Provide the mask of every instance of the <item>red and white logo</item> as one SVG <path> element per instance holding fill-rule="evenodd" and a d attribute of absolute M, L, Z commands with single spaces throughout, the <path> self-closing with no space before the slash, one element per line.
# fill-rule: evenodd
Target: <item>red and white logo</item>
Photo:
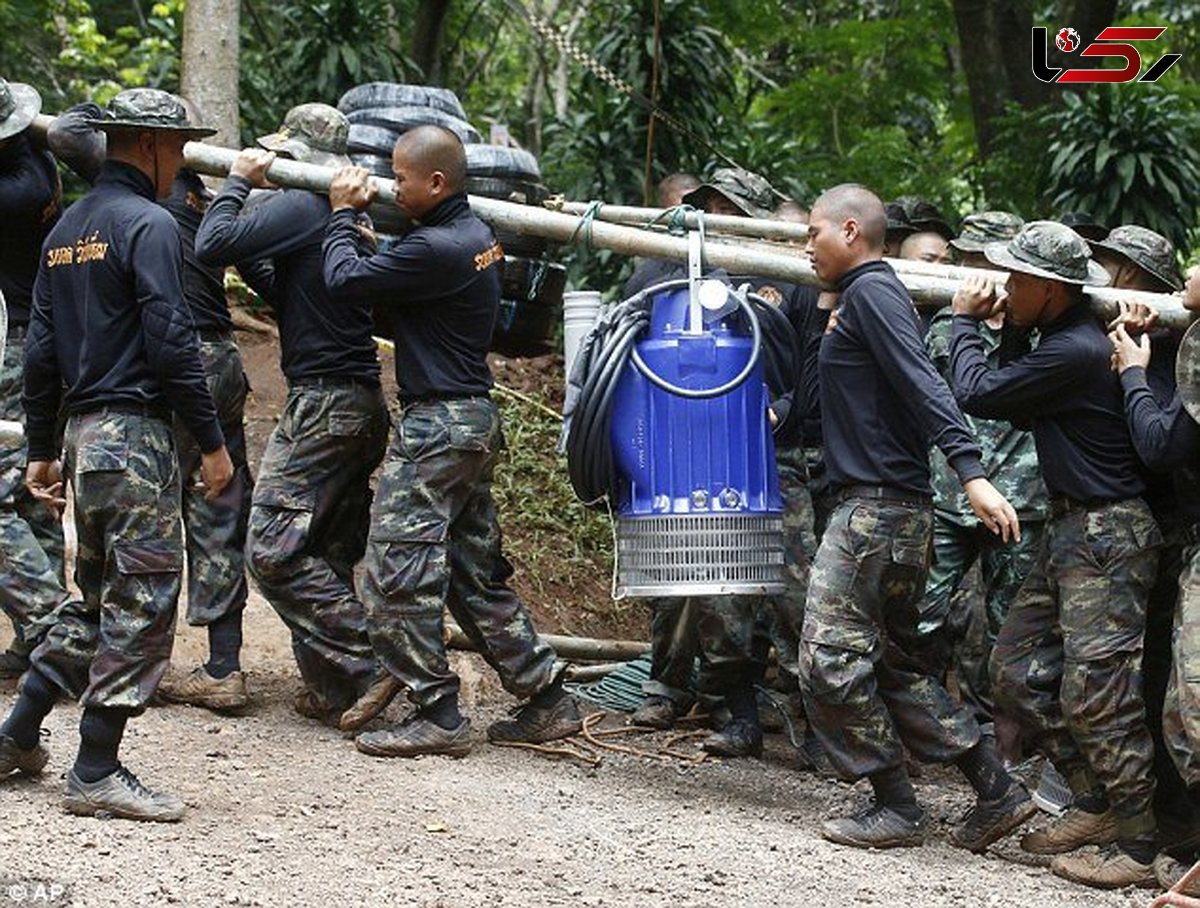
<path fill-rule="evenodd" d="M 1056 36 L 1056 44 L 1060 51 L 1067 53 L 1073 52 L 1078 48 L 1080 41 L 1079 34 L 1072 28 L 1067 27 L 1060 29 Z"/>

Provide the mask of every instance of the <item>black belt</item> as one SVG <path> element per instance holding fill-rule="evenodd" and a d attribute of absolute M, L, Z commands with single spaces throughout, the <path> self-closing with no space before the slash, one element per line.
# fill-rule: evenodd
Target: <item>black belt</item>
<path fill-rule="evenodd" d="M 168 422 L 172 422 L 172 411 L 168 406 L 161 404 L 142 404 L 131 402 L 112 402 L 89 405 L 77 410 L 73 411 L 72 415 L 80 416 L 100 413 L 107 414 L 130 415 L 158 419 Z"/>
<path fill-rule="evenodd" d="M 408 406 L 413 404 L 434 403 L 457 400 L 476 399 L 491 399 L 488 391 L 446 391 L 444 392 L 430 392 L 412 395 L 401 393 L 398 396 L 399 403 L 403 406 Z"/>
<path fill-rule="evenodd" d="M 876 485 L 851 485 L 840 487 L 836 493 L 836 502 L 841 503 L 851 499 L 870 499 L 925 508 L 932 507 L 932 496 L 888 486 Z"/>
<path fill-rule="evenodd" d="M 1066 496 L 1057 496 L 1050 499 L 1050 511 L 1052 517 L 1058 518 L 1074 512 L 1085 512 L 1120 503 L 1120 500 L 1101 500 L 1097 499 L 1087 500 L 1074 499 Z"/>
<path fill-rule="evenodd" d="M 289 380 L 288 384 L 290 389 L 342 389 L 358 386 L 370 389 L 377 389 L 381 387 L 378 379 L 353 376 L 317 376 Z"/>
<path fill-rule="evenodd" d="M 232 331 L 220 329 L 198 329 L 197 334 L 200 340 L 207 343 L 218 343 L 229 342 L 233 340 L 233 336 Z"/>

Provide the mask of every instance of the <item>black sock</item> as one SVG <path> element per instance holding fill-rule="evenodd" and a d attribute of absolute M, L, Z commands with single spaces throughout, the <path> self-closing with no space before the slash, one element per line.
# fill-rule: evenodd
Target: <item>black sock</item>
<path fill-rule="evenodd" d="M 464 721 L 459 709 L 457 696 L 452 696 L 443 697 L 426 707 L 420 709 L 421 715 L 444 729 L 449 730 L 456 728 Z"/>
<path fill-rule="evenodd" d="M 911 780 L 903 766 L 899 766 L 873 774 L 869 778 L 874 791 L 876 803 L 881 806 L 886 806 L 907 817 L 914 818 L 920 814 Z"/>
<path fill-rule="evenodd" d="M 1093 814 L 1100 814 L 1106 812 L 1110 806 L 1103 788 L 1097 788 L 1083 794 L 1074 796 L 1071 807 Z"/>
<path fill-rule="evenodd" d="M 87 707 L 84 711 L 80 726 L 81 745 L 74 767 L 74 772 L 84 782 L 95 782 L 116 771 L 120 765 L 117 754 L 129 714 L 128 710 L 96 707 Z"/>
<path fill-rule="evenodd" d="M 242 644 L 242 611 L 226 615 L 207 626 L 210 655 L 204 670 L 212 677 L 219 680 L 240 669 L 240 651 Z"/>
<path fill-rule="evenodd" d="M 1134 839 L 1130 840 L 1118 839 L 1118 846 L 1120 850 L 1131 856 L 1140 863 L 1144 865 L 1152 864 L 1156 856 L 1157 852 L 1153 838 L 1149 839 Z"/>
<path fill-rule="evenodd" d="M 57 689 L 37 668 L 31 668 L 23 677 L 19 696 L 10 714 L 0 728 L 0 734 L 11 738 L 20 750 L 30 750 L 38 744 L 42 722 L 51 711 L 60 696 Z"/>
<path fill-rule="evenodd" d="M 956 763 L 980 798 L 985 801 L 994 801 L 1004 796 L 1013 782 L 999 757 L 992 739 L 982 738 L 978 744 L 958 759 Z"/>

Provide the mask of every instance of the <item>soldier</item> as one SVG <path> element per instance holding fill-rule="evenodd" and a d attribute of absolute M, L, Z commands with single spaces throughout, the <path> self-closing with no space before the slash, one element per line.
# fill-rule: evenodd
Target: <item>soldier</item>
<path fill-rule="evenodd" d="M 820 543 L 809 584 L 800 644 L 800 679 L 808 719 L 834 767 L 847 781 L 867 776 L 876 795 L 873 805 L 851 817 L 825 822 L 821 833 L 831 841 L 857 847 L 917 846 L 925 840 L 926 812 L 919 807 L 905 766 L 904 747 L 920 760 L 957 764 L 977 792 L 978 801 L 951 837 L 956 845 L 980 852 L 1024 821 L 1034 809 L 1024 788 L 1010 777 L 968 709 L 956 706 L 939 682 L 927 675 L 915 651 L 917 608 L 928 570 L 933 517 L 928 454 L 931 441 L 941 448 L 961 479 L 973 510 L 988 529 L 1006 539 L 1020 537 L 1017 515 L 985 477 L 979 451 L 945 385 L 922 348 L 916 311 L 903 285 L 882 258 L 887 220 L 882 203 L 866 188 L 848 183 L 825 192 L 813 207 L 807 250 L 819 278 L 836 293 L 821 295 L 822 319 L 815 320 L 807 338 L 807 360 L 816 363 L 827 470 L 839 500 Z"/>
<path fill-rule="evenodd" d="M 0 80 L 0 209 L 4 216 L 0 228 L 0 293 L 7 304 L 8 324 L 4 361 L 0 365 L 0 419 L 24 422 L 21 399 L 23 347 L 42 242 L 61 214 L 61 189 L 53 156 L 32 147 L 26 129 L 40 110 L 40 97 L 31 86 Z M 8 652 L 0 654 L 0 678 L 18 678 L 28 667 L 29 655 L 42 633 L 37 621 L 55 608 L 64 597 L 63 536 L 61 524 L 31 496 L 23 484 L 27 458 L 24 446 L 0 451 L 0 606 L 13 623 L 14 639 Z"/>
<path fill-rule="evenodd" d="M 291 632 L 294 653 L 305 687 L 293 702 L 297 713 L 338 725 L 352 705 L 373 686 L 380 672 L 366 633 L 365 613 L 353 587 L 353 569 L 364 551 L 371 496 L 369 478 L 383 457 L 389 420 L 380 381 L 370 308 L 365 302 L 347 306 L 332 301 L 321 275 L 321 246 L 330 211 L 326 197 L 298 188 L 271 193 L 249 211 L 242 211 L 251 189 L 268 187 L 266 172 L 276 153 L 306 162 L 338 167 L 349 162 L 344 153 L 349 127 L 344 115 L 326 104 L 306 104 L 290 109 L 279 132 L 258 140 L 264 150 L 247 149 L 236 158 L 225 186 L 208 207 L 195 238 L 198 260 L 212 267 L 265 258 L 274 264 L 274 277 L 268 295 L 279 323 L 282 369 L 289 383 L 285 408 L 263 454 L 253 494 L 246 549 L 249 571 Z M 355 715 L 353 724 L 363 724 L 371 715 Z"/>
<path fill-rule="evenodd" d="M 1025 851 L 1057 856 L 1050 865 L 1054 873 L 1092 886 L 1113 887 L 1152 882 L 1155 834 L 1151 738 L 1146 726 L 1139 670 L 1148 595 L 1153 584 L 1161 535 L 1142 496 L 1145 486 L 1125 421 L 1120 383 L 1109 367 L 1111 346 L 1083 300 L 1082 285 L 1107 283 L 1107 273 L 1091 259 L 1086 241 L 1061 224 L 1039 220 L 1026 225 L 1011 242 L 986 245 L 985 254 L 994 265 L 1010 271 L 1006 316 L 1015 329 L 1040 328 L 1039 346 L 994 369 L 989 365 L 977 323 L 998 310 L 996 290 L 986 278 L 969 278 L 955 296 L 951 370 L 956 395 L 968 413 L 985 418 L 1030 421 L 1052 507 L 1040 556 L 1008 613 L 991 660 L 992 685 L 997 707 L 1013 714 L 1070 784 L 1074 802 L 1062 819 L 1021 839 Z M 1098 853 L 1065 854 L 1088 844 L 1108 845 L 1115 840 L 1118 848 Z"/>
<path fill-rule="evenodd" d="M 1110 231 L 1109 228 L 1099 223 L 1090 213 L 1081 211 L 1063 213 L 1058 219 L 1059 223 L 1071 228 L 1090 243 L 1100 241 L 1106 238 Z"/>
<path fill-rule="evenodd" d="M 1184 546 L 1173 610 L 1174 644 L 1168 635 L 1167 681 L 1156 743 L 1156 776 L 1160 788 L 1171 788 L 1173 804 L 1155 796 L 1163 849 L 1153 864 L 1159 883 L 1167 889 L 1174 885 L 1187 867 L 1179 861 L 1194 862 L 1200 844 L 1195 821 L 1200 811 L 1200 669 L 1200 528 L 1200 502 L 1195 493 L 1200 480 L 1200 427 L 1186 412 L 1178 389 L 1164 406 L 1149 381 L 1152 345 L 1146 333 L 1136 342 L 1121 323 L 1109 334 L 1125 398 L 1126 416 L 1138 455 L 1150 469 L 1171 473 L 1173 491 L 1178 501 L 1176 517 L 1183 529 L 1176 534 Z M 1200 269 L 1192 269 L 1184 295 L 1184 306 L 1200 312 Z M 1148 699 L 1160 669 L 1156 659 L 1143 659 Z M 1158 764 L 1159 747 L 1174 766 L 1174 779 Z M 1148 707 L 1148 719 L 1154 731 L 1153 707 Z M 1147 629 L 1147 656 L 1154 643 Z M 1200 887 L 1187 894 L 1200 897 Z"/>
<path fill-rule="evenodd" d="M 691 173 L 681 172 L 674 172 L 665 177 L 656 186 L 656 203 L 659 208 L 665 209 L 682 205 L 684 196 L 693 191 L 701 185 L 699 179 Z"/>
<path fill-rule="evenodd" d="M 197 330 L 201 360 L 234 468 L 234 477 L 222 493 L 211 501 L 197 488 L 201 460 L 199 448 L 178 416 L 175 420 L 176 447 L 184 480 L 182 508 L 188 569 L 187 623 L 206 628 L 209 646 L 208 661 L 185 676 L 169 671 L 157 688 L 160 698 L 220 710 L 240 709 L 249 702 L 241 667 L 242 615 L 248 597 L 243 555 L 252 484 L 245 453 L 244 408 L 248 387 L 239 352 L 232 335 L 232 322 L 224 290 L 224 268 L 200 264 L 195 253 L 195 237 L 202 215 L 213 196 L 195 171 L 181 167 L 163 204 L 178 224 L 183 246 L 185 298 Z M 100 116 L 100 108 L 91 102 L 78 105 L 55 118 L 48 131 L 47 141 L 56 156 L 91 184 L 102 170 L 106 144 L 103 132 L 92 129 L 87 122 Z M 242 264 L 243 277 L 258 286 L 262 267 Z M 203 125 L 197 110 L 180 97 L 192 126 Z"/>
<path fill-rule="evenodd" d="M 967 417 L 967 423 L 982 450 L 984 472 L 1015 509 L 1022 528 L 1021 541 L 1001 546 L 974 515 L 946 458 L 935 448 L 931 454 L 934 500 L 933 562 L 919 611 L 918 629 L 936 660 L 929 668 L 940 677 L 953 664 L 962 697 L 986 731 L 992 731 L 993 708 L 988 677 L 988 660 L 1008 607 L 1035 561 L 1049 513 L 1032 434 L 1007 422 Z M 1018 216 L 1001 210 L 972 214 L 963 220 L 962 231 L 950 244 L 960 256 L 980 256 L 987 242 L 1011 239 L 1025 223 Z M 926 349 L 939 373 L 948 378 L 950 342 L 954 315 L 948 306 L 935 314 L 926 337 Z M 998 367 L 1004 318 L 1002 314 L 977 324 L 990 365 Z M 954 595 L 975 563 L 980 563 L 982 595 Z M 1001 754 L 1014 763 L 1021 759 L 1014 734 L 997 734 Z"/>
<path fill-rule="evenodd" d="M 469 722 L 458 710 L 459 679 L 449 667 L 443 636 L 446 607 L 477 646 L 511 694 L 529 698 L 512 719 L 494 722 L 486 732 L 497 743 L 537 743 L 572 735 L 582 728 L 577 705 L 554 671 L 554 651 L 539 638 L 526 609 L 506 583 L 513 569 L 503 555 L 491 483 L 503 439 L 498 410 L 489 395 L 492 380 L 486 357 L 499 304 L 502 251 L 489 228 L 471 212 L 465 193 L 466 155 L 455 133 L 438 126 L 420 126 L 401 135 L 393 154 L 397 207 L 419 225 L 384 253 L 365 255 L 358 246 L 354 212 L 367 208 L 377 190 L 365 168 L 343 168 L 330 187 L 331 216 L 324 245 L 324 277 L 335 302 L 348 308 L 371 300 L 390 309 L 394 331 L 401 414 L 385 463 L 372 515 L 363 592 L 371 643 L 387 671 L 407 686 L 416 710 L 400 725 L 357 735 L 356 748 L 374 756 L 404 757 L 430 753 L 464 756 L 470 749 Z"/>
<path fill-rule="evenodd" d="M 772 214 L 772 218 L 776 220 L 806 225 L 809 220 L 810 210 L 801 202 L 794 199 L 787 198 L 777 204 Z"/>
<path fill-rule="evenodd" d="M 180 246 L 175 223 L 153 199 L 169 192 L 187 140 L 214 132 L 189 126 L 182 105 L 169 93 L 137 88 L 116 95 L 104 119 L 92 123 L 108 133 L 107 159 L 94 188 L 65 214 L 47 238 L 35 287 L 34 308 L 27 339 L 24 397 L 29 437 L 28 487 L 35 496 L 57 511 L 64 504 L 55 429 L 61 397 L 68 414 L 64 466 L 72 488 L 79 545 L 76 575 L 85 599 L 62 604 L 32 658 L 16 704 L 0 730 L 0 776 L 41 773 L 49 755 L 38 739 L 42 722 L 63 692 L 83 705 L 78 758 L 68 775 L 64 805 L 70 813 L 175 822 L 185 811 L 180 798 L 147 790 L 117 758 L 127 719 L 144 709 L 169 663 L 183 555 L 180 531 L 180 478 L 172 437 L 171 410 L 178 414 L 203 451 L 201 476 L 210 496 L 218 496 L 231 479 L 233 470 L 205 379 L 183 290 Z"/>

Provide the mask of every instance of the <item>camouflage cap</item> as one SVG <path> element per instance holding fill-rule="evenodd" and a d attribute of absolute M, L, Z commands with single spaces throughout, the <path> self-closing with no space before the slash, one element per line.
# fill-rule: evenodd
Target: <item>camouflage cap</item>
<path fill-rule="evenodd" d="M 263 148 L 302 162 L 329 167 L 343 167 L 351 163 L 346 154 L 349 126 L 346 116 L 334 107 L 321 103 L 306 103 L 294 107 L 288 111 L 283 124 L 276 132 L 259 138 L 256 143 Z"/>
<path fill-rule="evenodd" d="M 1090 243 L 1094 251 L 1107 251 L 1130 261 L 1171 290 L 1176 291 L 1183 289 L 1183 280 L 1178 266 L 1175 247 L 1168 239 L 1153 231 L 1138 225 L 1123 225 L 1112 230 L 1104 240 Z"/>
<path fill-rule="evenodd" d="M 1109 228 L 1099 223 L 1090 213 L 1082 211 L 1065 212 L 1058 218 L 1059 222 L 1071 228 L 1086 239 L 1090 241 L 1103 239 L 1109 234 Z"/>
<path fill-rule="evenodd" d="M 899 233 L 909 234 L 917 232 L 917 228 L 911 224 L 904 206 L 899 201 L 887 202 L 884 207 L 887 221 L 886 231 L 890 236 Z"/>
<path fill-rule="evenodd" d="M 776 194 L 770 183 L 760 175 L 745 170 L 732 168 L 722 168 L 715 171 L 707 182 L 683 196 L 681 202 L 703 210 L 712 194 L 716 193 L 726 198 L 747 216 L 762 219 L 771 219 L 776 201 Z"/>
<path fill-rule="evenodd" d="M 914 196 L 902 196 L 895 200 L 894 204 L 900 207 L 904 214 L 904 221 L 916 232 L 936 232 L 948 241 L 954 238 L 955 232 L 949 222 L 935 205 L 928 201 Z"/>
<path fill-rule="evenodd" d="M 185 134 L 195 139 L 214 135 L 217 130 L 193 124 L 189 119 L 187 110 L 181 99 L 168 92 L 150 88 L 136 88 L 122 91 L 111 100 L 100 118 L 86 120 L 87 125 L 106 131 L 117 129 L 165 131 Z"/>
<path fill-rule="evenodd" d="M 962 222 L 960 235 L 950 241 L 950 245 L 961 252 L 982 252 L 986 243 L 1012 239 L 1024 225 L 1024 220 L 1014 213 L 1002 211 L 986 211 L 968 215 Z"/>
<path fill-rule="evenodd" d="M 989 262 L 1006 270 L 1033 275 L 1042 279 L 1077 285 L 1106 286 L 1109 282 L 1108 272 L 1090 257 L 1090 249 L 1086 241 L 1074 231 L 1059 222 L 1040 220 L 1027 223 L 1010 241 L 988 243 L 983 250 Z"/>
<path fill-rule="evenodd" d="M 9 82 L 0 77 L 0 139 L 6 139 L 26 129 L 41 110 L 41 99 L 39 94 L 33 87 L 23 83 Z"/>

